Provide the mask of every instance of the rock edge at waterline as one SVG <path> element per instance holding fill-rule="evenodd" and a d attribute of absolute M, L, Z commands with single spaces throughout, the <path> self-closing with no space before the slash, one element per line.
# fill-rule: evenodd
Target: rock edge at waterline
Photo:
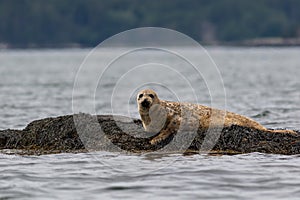
<path fill-rule="evenodd" d="M 151 145 L 149 141 L 155 136 L 149 137 L 148 133 L 144 132 L 140 119 L 133 119 L 128 117 L 107 115 L 100 115 L 94 116 L 87 114 L 77 114 L 73 115 L 69 115 L 52 118 L 47 118 L 34 121 L 29 124 L 22 130 L 0 130 L 0 153 L 34 155 L 57 153 L 73 153 L 93 151 L 120 151 L 137 153 L 157 151 L 169 142 L 173 138 L 170 138 L 161 144 L 157 145 Z M 223 128 L 219 139 L 211 152 L 215 154 L 233 154 L 257 152 L 266 153 L 291 155 L 300 154 L 300 132 L 297 131 L 298 134 L 282 133 L 271 133 L 259 130 L 234 125 L 232 126 Z M 198 152 L 206 135 L 206 131 L 202 130 L 198 130 L 197 134 L 185 152 L 193 153 Z"/>

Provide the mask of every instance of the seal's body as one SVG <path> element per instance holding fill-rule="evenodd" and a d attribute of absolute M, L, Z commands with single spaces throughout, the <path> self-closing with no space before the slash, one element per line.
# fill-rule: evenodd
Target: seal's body
<path fill-rule="evenodd" d="M 194 130 L 201 129 L 206 130 L 210 127 L 227 127 L 233 125 L 239 125 L 239 126 L 252 128 L 269 132 L 280 133 L 285 133 L 289 132 L 295 134 L 295 132 L 290 130 L 269 130 L 257 122 L 244 116 L 230 112 L 212 108 L 205 106 L 196 104 L 175 102 L 160 100 L 157 95 L 153 90 L 147 89 L 139 92 L 137 96 L 138 109 L 142 120 L 143 126 L 147 132 L 160 133 L 151 140 L 151 144 L 156 144 L 167 138 L 172 134 L 176 133 L 182 123 L 185 123 L 185 127 L 189 127 Z"/>

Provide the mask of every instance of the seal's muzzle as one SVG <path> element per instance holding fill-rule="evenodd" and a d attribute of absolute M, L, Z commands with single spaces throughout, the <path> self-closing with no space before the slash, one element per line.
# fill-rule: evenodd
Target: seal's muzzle
<path fill-rule="evenodd" d="M 141 105 L 145 108 L 148 108 L 150 106 L 150 102 L 147 100 L 143 100 L 145 101 L 142 101 Z"/>

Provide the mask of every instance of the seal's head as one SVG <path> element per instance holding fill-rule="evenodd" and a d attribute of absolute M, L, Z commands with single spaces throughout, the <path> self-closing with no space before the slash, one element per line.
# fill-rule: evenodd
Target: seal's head
<path fill-rule="evenodd" d="M 145 89 L 145 90 L 140 91 L 137 96 L 137 102 L 139 109 L 140 112 L 145 112 L 149 111 L 150 107 L 154 105 L 155 104 L 159 104 L 159 99 L 157 95 L 153 90 L 149 89 Z"/>

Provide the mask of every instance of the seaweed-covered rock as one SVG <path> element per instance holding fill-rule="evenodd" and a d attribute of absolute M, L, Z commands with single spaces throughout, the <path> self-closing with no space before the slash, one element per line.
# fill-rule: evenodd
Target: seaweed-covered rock
<path fill-rule="evenodd" d="M 42 154 L 68 152 L 82 152 L 98 150 L 108 151 L 141 152 L 149 152 L 161 149 L 173 139 L 172 137 L 160 144 L 155 146 L 152 145 L 148 142 L 155 136 L 150 136 L 144 131 L 140 120 L 121 116 L 103 115 L 94 116 L 87 114 L 78 114 L 38 120 L 31 122 L 24 130 L 4 130 L 0 131 L 0 151 L 7 152 L 7 148 L 14 151 L 8 151 L 20 154 Z M 234 125 L 222 129 L 220 136 L 212 149 L 212 153 L 225 154 L 231 154 L 257 152 L 292 155 L 300 153 L 300 133 L 296 134 L 284 133 L 273 133 Z M 210 137 L 205 130 L 198 130 L 198 131 L 191 143 L 184 151 L 189 152 L 198 152 L 206 137 Z"/>

